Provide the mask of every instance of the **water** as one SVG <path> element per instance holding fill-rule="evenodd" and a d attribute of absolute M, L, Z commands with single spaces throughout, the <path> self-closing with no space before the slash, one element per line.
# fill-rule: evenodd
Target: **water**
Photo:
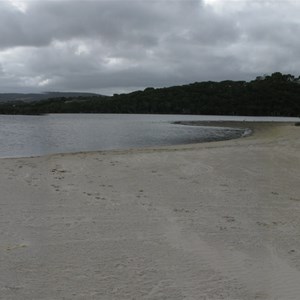
<path fill-rule="evenodd" d="M 0 157 L 20 157 L 37 156 L 46 154 L 103 150 L 136 148 L 166 145 L 183 144 L 232 138 L 240 136 L 243 132 L 214 127 L 208 127 L 188 126 L 172 124 L 172 122 L 179 121 L 216 120 L 279 121 L 292 121 L 299 122 L 298 118 L 277 118 L 206 116 L 170 115 L 133 115 L 111 114 L 54 114 L 43 116 L 0 116 Z"/>

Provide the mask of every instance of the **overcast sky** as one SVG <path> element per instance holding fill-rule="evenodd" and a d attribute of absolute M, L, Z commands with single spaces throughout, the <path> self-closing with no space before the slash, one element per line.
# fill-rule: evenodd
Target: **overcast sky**
<path fill-rule="evenodd" d="M 171 0 L 38 0 L 32 1 L 0 0 L 0 92 L 76 91 L 89 91 L 107 94 L 125 92 L 150 86 L 159 87 L 188 83 L 198 81 L 231 79 L 238 80 L 248 80 L 262 74 L 278 71 L 299 76 L 300 62 L 300 0 Z"/>

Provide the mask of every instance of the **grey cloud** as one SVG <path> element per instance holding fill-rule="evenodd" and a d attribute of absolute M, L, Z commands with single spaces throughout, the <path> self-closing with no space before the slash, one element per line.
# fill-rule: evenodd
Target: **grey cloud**
<path fill-rule="evenodd" d="M 17 89 L 72 90 L 128 90 L 132 87 L 166 86 L 203 80 L 250 79 L 265 72 L 282 71 L 296 74 L 300 66 L 299 42 L 300 24 L 298 17 L 300 10 L 300 4 L 288 0 L 284 3 L 264 1 L 258 2 L 245 1 L 238 6 L 231 2 L 227 2 L 222 9 L 215 9 L 199 0 L 164 0 L 146 1 L 142 0 L 56 1 L 27 1 L 27 11 L 24 13 L 16 9 L 7 1 L 0 1 L 0 91 L 9 87 Z"/>
<path fill-rule="evenodd" d="M 129 1 L 29 1 L 27 13 L 22 13 L 7 7 L 2 12 L 3 17 L 0 18 L 1 38 L 0 47 L 29 46 L 47 46 L 54 40 L 69 40 L 75 38 L 98 38 L 102 43 L 117 44 L 139 44 L 149 47 L 158 45 L 158 41 L 174 37 L 181 42 L 192 42 L 213 43 L 223 40 L 231 39 L 236 36 L 236 30 L 234 24 L 229 19 L 215 15 L 210 11 L 203 8 L 202 2 L 198 0 L 190 1 L 152 1 L 133 0 Z"/>
<path fill-rule="evenodd" d="M 60 2 L 56 1 L 32 1 L 28 2 L 28 9 L 26 13 L 22 13 L 12 9 L 7 5 L 1 10 L 0 19 L 1 36 L 0 47 L 29 46 L 35 46 L 48 45 L 54 40 L 66 40 L 74 38 L 81 38 L 92 37 L 101 39 L 105 42 L 118 42 L 119 37 L 120 38 L 129 42 L 139 41 L 144 39 L 147 43 L 153 43 L 154 39 L 154 34 L 150 31 L 161 29 L 163 24 L 167 25 L 168 21 L 165 19 L 165 15 L 157 5 L 149 5 L 142 1 L 64 1 Z"/>

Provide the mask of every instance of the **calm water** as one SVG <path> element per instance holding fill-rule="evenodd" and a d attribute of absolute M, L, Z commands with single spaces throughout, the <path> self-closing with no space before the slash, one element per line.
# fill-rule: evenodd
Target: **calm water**
<path fill-rule="evenodd" d="M 261 118 L 206 116 L 168 115 L 126 115 L 104 114 L 60 114 L 56 115 L 36 116 L 0 116 L 0 157 L 17 157 L 34 156 L 53 153 L 59 153 L 117 149 L 124 149 L 163 145 L 182 144 L 226 139 L 238 136 L 242 133 L 222 128 L 212 127 L 210 128 L 206 127 L 188 126 L 171 124 L 175 121 L 196 120 L 262 120 L 277 121 L 279 118 Z M 299 119 L 281 118 L 282 121 L 299 121 Z"/>

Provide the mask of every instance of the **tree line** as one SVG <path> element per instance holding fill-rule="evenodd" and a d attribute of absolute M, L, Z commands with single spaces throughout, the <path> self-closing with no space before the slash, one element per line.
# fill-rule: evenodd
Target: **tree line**
<path fill-rule="evenodd" d="M 112 96 L 96 96 L 64 97 L 26 103 L 20 102 L 8 103 L 10 102 L 0 104 L 0 114 L 37 114 L 60 113 L 131 113 L 154 114 L 190 114 L 213 115 L 290 116 L 300 117 L 300 78 L 295 78 L 293 75 L 276 72 L 271 75 L 261 76 L 250 82 L 242 81 L 233 81 L 229 80 L 218 82 L 209 81 L 205 82 L 197 82 L 186 85 L 163 88 L 147 88 L 142 91 L 137 91 L 125 94 L 115 94 Z"/>

